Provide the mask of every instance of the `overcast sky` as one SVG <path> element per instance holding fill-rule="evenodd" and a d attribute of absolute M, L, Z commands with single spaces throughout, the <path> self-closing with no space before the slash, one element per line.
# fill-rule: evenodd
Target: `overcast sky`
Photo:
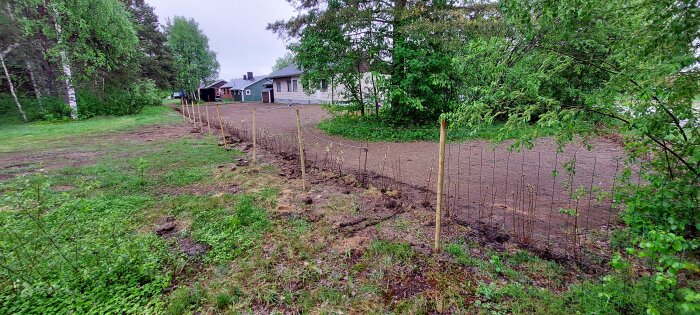
<path fill-rule="evenodd" d="M 210 48 L 217 53 L 217 58 L 220 64 L 219 77 L 228 81 L 232 78 L 241 78 L 246 72 L 251 71 L 256 75 L 269 74 L 276 59 L 284 54 L 286 43 L 275 34 L 265 29 L 267 23 L 282 19 L 288 19 L 294 15 L 294 9 L 284 0 L 200 0 L 196 1 L 188 0 L 147 0 L 148 3 L 155 7 L 155 12 L 159 16 L 161 23 L 165 24 L 166 20 L 176 15 L 194 18 L 199 23 L 200 27 L 209 39 Z"/>

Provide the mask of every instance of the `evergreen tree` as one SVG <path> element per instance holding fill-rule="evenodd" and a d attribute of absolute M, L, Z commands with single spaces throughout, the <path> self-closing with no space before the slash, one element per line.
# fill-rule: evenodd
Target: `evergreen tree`
<path fill-rule="evenodd" d="M 172 53 L 167 43 L 167 36 L 161 31 L 157 16 L 154 11 L 154 8 L 146 3 L 145 0 L 123 0 L 131 14 L 137 26 L 137 33 L 139 40 L 139 48 L 141 53 L 135 58 L 139 61 L 140 77 L 153 80 L 160 89 L 173 89 L 175 82 Z"/>

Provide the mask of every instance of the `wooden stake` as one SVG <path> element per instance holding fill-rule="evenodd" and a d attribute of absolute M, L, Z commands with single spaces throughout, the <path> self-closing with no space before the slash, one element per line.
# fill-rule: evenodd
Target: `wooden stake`
<path fill-rule="evenodd" d="M 212 133 L 210 121 L 210 117 L 208 109 L 208 105 L 205 107 L 207 120 L 208 129 L 208 133 L 211 135 Z"/>
<path fill-rule="evenodd" d="M 220 114 L 219 106 L 220 105 L 216 104 L 216 108 L 218 123 L 219 123 L 222 137 L 223 143 L 224 148 L 226 149 L 228 148 L 227 143 L 226 137 L 225 136 L 224 129 L 222 121 Z"/>
<path fill-rule="evenodd" d="M 187 122 L 190 122 L 189 115 L 189 107 L 187 103 L 186 99 L 182 99 L 183 109 L 183 114 L 186 119 Z"/>
<path fill-rule="evenodd" d="M 184 103 L 182 98 L 181 97 L 180 105 L 181 113 L 183 117 L 183 121 L 185 121 L 186 122 L 187 120 L 185 112 L 185 108 Z"/>
<path fill-rule="evenodd" d="M 298 144 L 299 148 L 300 158 L 302 177 L 302 187 L 305 192 L 306 190 L 306 186 L 305 165 L 304 148 L 303 144 L 303 140 L 301 131 L 301 127 L 300 114 L 298 108 L 296 111 L 296 117 L 298 136 Z"/>
<path fill-rule="evenodd" d="M 194 115 L 194 107 L 192 99 L 190 102 L 190 107 L 189 105 L 190 113 L 189 111 L 191 123 L 195 124 L 196 127 L 196 121 Z"/>
<path fill-rule="evenodd" d="M 197 115 L 199 119 L 200 127 L 201 128 L 203 128 L 203 123 L 201 113 L 201 106 L 199 105 L 197 105 Z"/>
<path fill-rule="evenodd" d="M 253 146 L 253 164 L 257 163 L 257 138 L 256 119 L 256 110 L 257 109 L 253 108 L 253 128 L 252 132 Z"/>
<path fill-rule="evenodd" d="M 446 121 L 441 119 L 440 128 L 440 136 L 438 170 L 437 193 L 437 204 L 436 208 L 435 229 L 435 243 L 434 248 L 436 253 L 440 251 L 441 225 L 441 218 L 442 214 L 441 211 L 443 200 L 443 180 L 444 176 L 445 156 L 446 128 Z"/>

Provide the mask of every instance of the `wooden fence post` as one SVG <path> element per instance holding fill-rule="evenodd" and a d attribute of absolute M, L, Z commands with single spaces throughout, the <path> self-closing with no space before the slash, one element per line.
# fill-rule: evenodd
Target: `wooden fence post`
<path fill-rule="evenodd" d="M 305 192 L 306 190 L 306 186 L 305 165 L 304 148 L 303 144 L 303 140 L 301 130 L 301 123 L 299 110 L 297 108 L 296 113 L 296 117 L 298 137 L 298 142 L 300 158 L 302 178 L 302 187 Z"/>
<path fill-rule="evenodd" d="M 208 104 L 205 108 L 206 112 L 207 123 L 208 127 L 208 132 L 210 135 L 212 134 L 210 121 L 210 117 L 208 109 Z"/>
<path fill-rule="evenodd" d="M 203 128 L 203 123 L 201 113 L 201 105 L 198 104 L 196 108 L 197 108 L 197 115 L 199 119 L 199 123 L 200 129 Z"/>
<path fill-rule="evenodd" d="M 193 100 L 190 100 L 190 116 L 191 120 L 195 127 L 196 127 L 196 117 L 194 115 L 194 105 Z"/>
<path fill-rule="evenodd" d="M 435 241 L 434 248 L 436 253 L 441 251 L 441 247 L 441 223 L 442 215 L 441 211 L 443 200 L 443 184 L 445 160 L 446 127 L 446 122 L 443 118 L 440 123 L 440 136 L 438 169 L 437 192 L 436 219 L 435 217 Z"/>
<path fill-rule="evenodd" d="M 216 104 L 216 108 L 218 123 L 219 123 L 222 137 L 223 143 L 224 148 L 226 149 L 228 148 L 227 144 L 227 140 L 225 136 L 224 129 L 222 121 L 220 114 L 219 106 L 220 105 Z"/>
<path fill-rule="evenodd" d="M 199 117 L 199 125 L 200 131 L 201 133 L 201 129 L 204 128 L 204 124 L 202 121 L 202 106 L 199 104 L 197 104 L 197 110 L 195 114 L 198 119 Z"/>
<path fill-rule="evenodd" d="M 257 162 L 257 137 L 256 118 L 256 110 L 257 109 L 253 108 L 253 119 L 252 117 L 253 123 L 252 137 L 253 143 L 253 163 L 256 164 Z"/>
<path fill-rule="evenodd" d="M 183 115 L 184 114 L 186 118 L 187 123 L 188 122 L 191 123 L 189 108 L 189 106 L 186 99 L 183 99 L 184 109 Z"/>
<path fill-rule="evenodd" d="M 180 105 L 181 113 L 183 118 L 183 122 L 184 121 L 186 122 L 187 120 L 185 112 L 184 113 L 185 108 L 182 97 L 180 100 Z"/>

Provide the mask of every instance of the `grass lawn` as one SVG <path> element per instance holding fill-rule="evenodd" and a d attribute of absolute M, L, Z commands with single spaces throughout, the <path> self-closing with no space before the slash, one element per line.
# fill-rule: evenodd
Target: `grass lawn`
<path fill-rule="evenodd" d="M 58 147 L 68 145 L 77 139 L 82 140 L 95 136 L 103 136 L 109 133 L 131 130 L 140 126 L 156 124 L 167 124 L 182 121 L 182 118 L 167 107 L 146 107 L 140 114 L 118 117 L 104 117 L 72 122 L 41 123 L 23 124 L 12 124 L 0 125 L 0 132 L 3 136 L 0 140 L 0 153 L 5 153 L 36 148 Z"/>
<path fill-rule="evenodd" d="M 331 135 L 340 136 L 353 140 L 370 141 L 408 142 L 413 141 L 439 141 L 440 135 L 439 127 L 429 128 L 420 127 L 414 128 L 398 128 L 388 127 L 374 117 L 366 117 L 347 115 L 337 115 L 316 124 L 319 129 Z M 462 128 L 448 129 L 448 141 L 458 142 L 472 140 L 496 140 L 501 141 L 516 138 L 525 133 L 534 134 L 538 137 L 555 135 L 555 131 L 529 126 L 524 126 L 516 128 L 505 129 L 505 123 L 496 123 L 490 126 L 474 130 Z"/>
<path fill-rule="evenodd" d="M 3 166 L 11 176 L 0 182 L 0 190 L 5 197 L 0 201 L 0 314 L 52 313 L 57 314 L 109 313 L 128 314 L 221 314 L 288 313 L 425 314 L 439 311 L 460 314 L 641 314 L 651 305 L 666 315 L 675 311 L 667 297 L 656 294 L 648 277 L 632 281 L 615 272 L 603 281 L 601 276 L 587 276 L 575 267 L 544 260 L 518 248 L 498 249 L 463 237 L 445 244 L 445 251 L 438 259 L 398 238 L 382 237 L 379 231 L 414 234 L 423 225 L 399 219 L 368 227 L 365 234 L 345 235 L 325 217 L 352 215 L 359 211 L 358 199 L 377 198 L 377 189 L 331 192 L 323 183 L 312 185 L 309 193 L 302 192 L 299 181 L 281 176 L 279 167 L 269 164 L 235 166 L 245 153 L 221 149 L 214 137 L 192 134 L 176 114 L 166 109 L 150 109 L 139 115 L 96 119 L 56 125 L 37 124 L 6 126 L 2 129 Z M 90 152 L 93 160 L 65 165 L 56 161 L 55 149 L 58 144 L 63 151 Z M 13 168 L 14 159 L 28 152 L 49 167 L 44 171 L 31 167 Z M 85 138 L 103 138 L 109 136 L 110 145 L 86 143 Z M 151 138 L 135 140 L 134 135 L 156 129 Z M 326 211 L 320 220 L 303 215 L 311 211 Z M 326 195 L 309 205 L 302 196 Z"/>
<path fill-rule="evenodd" d="M 162 103 L 164 105 L 177 105 L 181 104 L 181 99 L 164 99 Z"/>

